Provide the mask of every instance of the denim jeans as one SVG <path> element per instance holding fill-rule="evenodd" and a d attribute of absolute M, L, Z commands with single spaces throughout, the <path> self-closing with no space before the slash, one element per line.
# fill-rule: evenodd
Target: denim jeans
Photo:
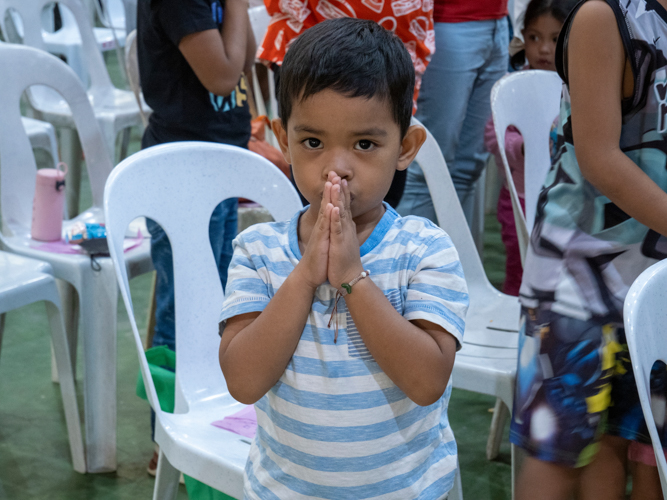
<path fill-rule="evenodd" d="M 435 23 L 436 51 L 424 74 L 420 91 L 416 116 L 433 135 L 442 151 L 469 225 L 472 221 L 475 183 L 481 174 L 488 154 L 484 149 L 483 138 L 485 124 L 490 115 L 490 93 L 494 83 L 508 71 L 508 21 L 504 18 L 499 20 L 477 21 L 454 23 Z M 402 215 L 417 215 L 425 217 L 437 223 L 434 207 L 423 173 L 417 164 L 413 163 L 409 168 L 404 193 L 397 210 Z"/>
<path fill-rule="evenodd" d="M 175 350 L 174 284 L 174 278 L 172 252 L 168 237 L 161 227 L 153 220 L 147 218 L 147 226 L 151 236 L 151 255 L 156 272 L 156 321 L 153 346 L 167 345 L 170 349 Z M 235 237 L 237 232 L 237 198 L 222 201 L 213 211 L 209 225 L 209 237 L 223 289 L 226 285 L 228 269 L 232 255 L 232 241 Z"/>

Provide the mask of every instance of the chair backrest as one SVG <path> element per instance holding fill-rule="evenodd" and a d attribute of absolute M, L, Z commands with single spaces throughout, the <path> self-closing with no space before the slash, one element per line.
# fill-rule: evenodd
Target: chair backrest
<path fill-rule="evenodd" d="M 45 85 L 59 92 L 70 106 L 85 156 L 92 191 L 93 205 L 102 208 L 104 182 L 114 166 L 86 93 L 77 75 L 61 60 L 45 52 L 26 46 L 2 43 L 0 47 L 0 65 L 9 77 L 0 79 L 0 176 L 0 209 L 3 231 L 11 226 L 24 231 L 30 229 L 37 168 L 31 146 L 21 121 L 20 100 L 24 91 L 31 85 Z"/>
<path fill-rule="evenodd" d="M 522 259 L 523 260 L 534 223 L 538 197 L 551 165 L 549 142 L 549 136 L 554 120 L 559 115 L 562 81 L 556 72 L 540 70 L 528 70 L 510 74 L 504 77 L 494 85 L 491 95 L 491 106 L 497 139 L 512 199 Z M 524 216 L 511 175 L 505 150 L 505 140 L 506 128 L 513 124 L 522 134 L 524 141 L 524 173 L 525 207 L 526 212 Z"/>
<path fill-rule="evenodd" d="M 446 231 L 452 240 L 458 252 L 468 286 L 471 305 L 476 301 L 492 295 L 502 295 L 499 291 L 492 286 L 487 277 L 452 181 L 444 158 L 440 148 L 431 133 L 426 128 L 427 138 L 415 160 L 423 171 L 433 202 L 439 225 Z M 413 118 L 411 123 L 421 125 L 419 121 Z"/>
<path fill-rule="evenodd" d="M 653 406 L 651 400 L 650 377 L 653 364 L 657 361 L 667 362 L 667 341 L 665 337 L 665 330 L 667 323 L 667 309 L 665 305 L 667 298 L 667 260 L 663 260 L 646 269 L 635 281 L 629 290 L 624 303 L 624 322 L 626 338 L 643 413 L 654 448 L 662 485 L 663 492 L 667 492 L 667 462 L 661 445 L 653 411 L 664 420 L 664 401 L 660 401 L 661 407 Z"/>
<path fill-rule="evenodd" d="M 173 253 L 175 294 L 176 370 L 176 412 L 184 412 L 194 403 L 227 392 L 217 355 L 219 345 L 218 322 L 223 300 L 223 292 L 209 239 L 209 220 L 214 209 L 222 200 L 233 197 L 244 197 L 255 201 L 265 207 L 276 221 L 289 219 L 302 206 L 296 190 L 280 170 L 259 155 L 238 147 L 204 142 L 182 142 L 162 145 L 138 152 L 120 163 L 113 171 L 107 182 L 104 201 L 105 218 L 110 251 L 135 338 L 147 392 L 153 408 L 159 408 L 133 313 L 127 274 L 123 259 L 123 240 L 128 224 L 137 217 L 146 216 L 158 222 L 169 237 Z"/>
<path fill-rule="evenodd" d="M 123 0 L 102 0 L 100 5 L 99 0 L 96 0 L 96 7 L 100 21 L 105 27 L 124 30 L 126 29 L 126 7 Z"/>
<path fill-rule="evenodd" d="M 146 112 L 143 107 L 141 96 L 141 92 L 139 70 L 138 64 L 137 41 L 136 36 L 138 31 L 134 30 L 127 35 L 125 46 L 125 67 L 129 85 L 135 97 L 144 126 L 145 128 L 148 123 Z"/>
<path fill-rule="evenodd" d="M 68 18 L 69 14 L 62 7 L 69 9 L 77 24 L 80 34 L 85 65 L 90 77 L 91 87 L 112 89 L 112 84 L 101 52 L 98 46 L 87 11 L 80 0 L 58 0 L 64 21 Z M 9 9 L 13 9 L 21 16 L 23 27 L 23 44 L 46 51 L 43 35 L 41 16 L 42 9 L 47 5 L 53 2 L 53 0 L 0 0 L 0 19 L 4 19 Z"/>
<path fill-rule="evenodd" d="M 265 34 L 271 21 L 271 17 L 264 6 L 258 6 L 247 9 L 256 44 L 259 48 L 263 40 Z"/>
<path fill-rule="evenodd" d="M 269 100 L 269 113 L 267 113 L 266 107 L 263 102 L 261 90 L 254 66 L 253 67 L 253 90 L 257 107 L 258 114 L 269 114 L 272 119 L 278 116 L 278 109 L 273 72 L 269 67 L 267 70 L 268 78 Z M 268 13 L 265 7 L 260 5 L 260 6 L 249 8 L 248 13 L 255 40 L 258 47 L 262 44 L 264 37 L 271 22 L 271 17 Z M 278 147 L 278 143 L 273 134 L 268 134 L 267 140 L 273 145 Z"/>

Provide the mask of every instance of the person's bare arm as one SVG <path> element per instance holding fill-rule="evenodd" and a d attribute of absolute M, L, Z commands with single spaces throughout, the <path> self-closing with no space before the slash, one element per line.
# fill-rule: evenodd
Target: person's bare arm
<path fill-rule="evenodd" d="M 568 51 L 568 68 L 573 134 L 576 156 L 583 176 L 621 209 L 636 220 L 667 237 L 667 194 L 621 151 L 619 143 L 622 123 L 621 103 L 624 95 L 628 95 L 628 82 L 623 83 L 626 72 L 626 56 L 613 12 L 607 4 L 601 1 L 591 1 L 584 4 L 576 15 L 571 28 Z"/>
<path fill-rule="evenodd" d="M 251 71 L 254 64 L 255 64 L 255 60 L 257 49 L 256 43 L 253 31 L 251 25 L 249 17 L 248 18 L 247 35 L 247 39 L 246 58 L 243 71 L 247 75 L 248 81 L 252 81 L 251 78 Z"/>
<path fill-rule="evenodd" d="M 456 349 L 456 338 L 441 327 L 426 320 L 409 321 L 396 311 L 384 294 L 368 277 L 356 283 L 351 294 L 344 296 L 347 308 L 366 346 L 384 373 L 416 404 L 426 406 L 435 403 L 442 395 L 447 387 L 454 361 Z M 350 193 L 346 182 L 335 175 L 332 197 L 331 243 L 329 253 L 329 282 L 336 288 L 358 276 L 363 269 L 360 259 L 356 229 L 350 209 Z"/>
<path fill-rule="evenodd" d="M 318 217 L 302 258 L 261 313 L 244 314 L 229 319 L 222 335 L 219 352 L 219 361 L 231 395 L 237 400 L 246 404 L 255 403 L 274 386 L 284 372 L 297 346 L 312 307 L 313 297 L 318 286 L 326 280 L 329 243 L 331 205 L 330 200 L 331 183 L 326 183 Z"/>
<path fill-rule="evenodd" d="M 202 84 L 209 91 L 216 95 L 225 96 L 230 94 L 235 88 L 238 83 L 246 61 L 247 52 L 249 23 L 247 11 L 248 5 L 245 0 L 227 0 L 225 5 L 223 25 L 220 32 L 214 29 L 193 33 L 182 38 L 178 47 Z"/>
<path fill-rule="evenodd" d="M 447 386 L 453 366 L 456 352 L 456 341 L 454 337 L 439 326 L 425 320 L 408 321 L 396 311 L 380 289 L 369 279 L 363 279 L 354 286 L 354 291 L 345 297 L 347 308 L 366 346 L 386 375 L 416 404 L 426 406 L 435 403 L 443 394 Z"/>
<path fill-rule="evenodd" d="M 219 352 L 219 361 L 230 393 L 236 400 L 245 404 L 253 404 L 271 389 L 282 375 L 296 348 L 306 323 L 311 307 L 314 290 L 305 285 L 298 273 L 293 272 L 288 277 L 262 312 L 244 314 L 229 319 L 222 334 Z"/>

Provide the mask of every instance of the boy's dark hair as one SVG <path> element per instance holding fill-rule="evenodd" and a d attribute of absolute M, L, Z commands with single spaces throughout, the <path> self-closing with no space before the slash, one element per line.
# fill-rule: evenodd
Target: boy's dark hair
<path fill-rule="evenodd" d="M 534 21 L 543 15 L 550 15 L 563 24 L 571 10 L 577 4 L 579 0 L 531 0 L 526 9 L 523 20 L 524 29 L 528 28 Z M 525 50 L 521 50 L 515 54 L 510 58 L 510 63 L 513 69 L 518 70 L 522 69 L 525 64 Z"/>
<path fill-rule="evenodd" d="M 400 127 L 402 138 L 407 132 L 412 114 L 415 74 L 410 55 L 399 38 L 372 21 L 349 18 L 340 18 L 322 22 L 307 30 L 296 39 L 287 52 L 280 70 L 278 97 L 281 119 L 285 128 L 291 115 L 293 103 L 298 100 L 303 100 L 325 89 L 330 89 L 350 97 L 380 97 L 390 103 L 395 121 Z"/>

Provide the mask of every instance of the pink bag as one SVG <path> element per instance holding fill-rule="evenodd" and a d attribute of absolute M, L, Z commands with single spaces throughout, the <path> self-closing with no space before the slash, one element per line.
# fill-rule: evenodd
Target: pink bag
<path fill-rule="evenodd" d="M 65 178 L 67 171 L 67 165 L 61 162 L 56 168 L 45 168 L 37 171 L 31 230 L 31 235 L 33 239 L 41 241 L 61 241 L 64 202 L 65 198 Z"/>

